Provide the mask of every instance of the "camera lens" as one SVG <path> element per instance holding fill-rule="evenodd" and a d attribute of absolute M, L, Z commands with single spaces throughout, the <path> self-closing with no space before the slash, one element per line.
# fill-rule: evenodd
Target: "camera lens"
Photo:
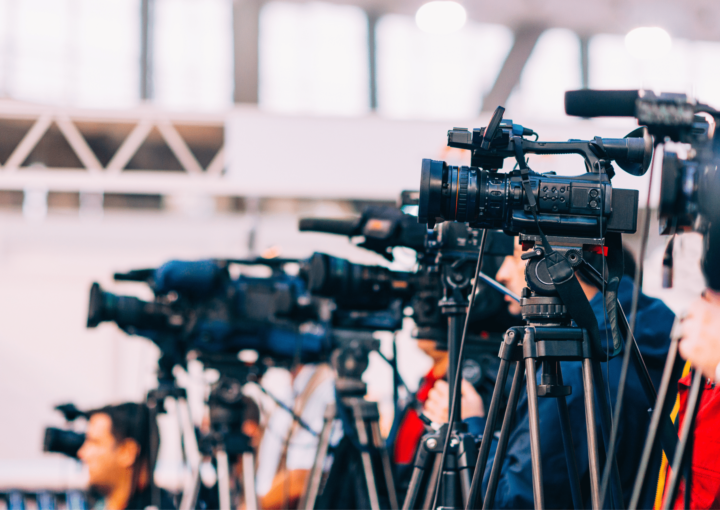
<path fill-rule="evenodd" d="M 444 162 L 425 159 L 422 164 L 418 221 L 433 226 L 436 222 L 451 221 L 470 223 L 489 228 L 502 228 L 507 203 L 507 176 L 470 167 L 449 166 Z"/>
<path fill-rule="evenodd" d="M 103 321 L 112 320 L 112 316 L 108 312 L 108 304 L 112 309 L 112 303 L 106 303 L 106 301 L 112 302 L 116 296 L 110 293 L 104 291 L 98 283 L 94 282 L 91 287 L 90 293 L 88 314 L 87 323 L 87 328 L 93 328 L 97 326 Z"/>
<path fill-rule="evenodd" d="M 437 218 L 441 221 L 445 219 L 442 209 L 443 199 L 443 187 L 447 182 L 447 166 L 445 162 L 426 159 L 422 159 L 420 190 L 418 208 L 418 222 L 427 224 L 432 228 Z"/>
<path fill-rule="evenodd" d="M 91 286 L 88 312 L 87 327 L 93 328 L 106 321 L 114 321 L 121 327 L 133 327 L 143 329 L 155 329 L 167 327 L 171 312 L 166 305 L 152 302 L 147 302 L 131 296 L 119 296 L 103 290 L 97 282 Z"/>
<path fill-rule="evenodd" d="M 43 451 L 63 454 L 73 458 L 77 458 L 77 454 L 85 439 L 85 435 L 77 432 L 51 427 L 46 428 L 43 446 Z"/>

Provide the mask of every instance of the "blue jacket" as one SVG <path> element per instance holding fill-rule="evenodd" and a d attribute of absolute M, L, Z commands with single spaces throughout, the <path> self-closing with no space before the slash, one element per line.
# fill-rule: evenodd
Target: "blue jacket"
<path fill-rule="evenodd" d="M 533 498 L 527 397 L 524 389 L 518 404 L 515 426 L 509 438 L 508 447 L 493 508 L 533 508 Z M 617 457 L 626 508 L 629 502 L 636 473 L 650 420 L 649 407 L 638 376 L 631 365 L 627 381 L 618 438 Z M 572 500 L 556 402 L 555 398 L 539 398 L 540 437 L 546 508 L 572 508 Z M 635 337 L 656 388 L 658 388 L 670 341 L 669 336 L 674 319 L 674 313 L 659 300 L 640 294 Z M 586 426 L 582 385 L 582 371 L 580 362 L 561 362 L 564 384 L 572 386 L 572 394 L 567 397 L 573 441 L 584 501 L 587 508 L 591 507 Z M 614 411 L 622 362 L 622 355 L 601 364 L 606 391 L 611 395 L 610 403 Z M 623 309 L 629 316 L 634 284 L 627 277 L 621 281 L 618 296 Z M 598 321 L 601 337 L 605 342 L 606 334 L 602 296 L 598 293 L 590 302 Z M 487 486 L 497 443 L 495 438 L 483 481 L 483 498 Z M 476 418 L 467 421 L 472 433 L 481 434 L 484 427 L 484 419 Z M 597 413 L 600 456 L 604 459 L 601 427 Z M 640 508 L 653 507 L 650 499 L 644 507 L 642 501 Z M 652 498 L 652 486 L 647 497 Z"/>

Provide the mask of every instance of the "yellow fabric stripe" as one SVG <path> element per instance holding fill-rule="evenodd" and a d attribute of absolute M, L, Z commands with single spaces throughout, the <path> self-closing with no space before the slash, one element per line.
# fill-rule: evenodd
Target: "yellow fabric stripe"
<path fill-rule="evenodd" d="M 662 502 L 665 487 L 668 463 L 668 459 L 663 451 L 661 466 L 658 481 L 654 506 L 654 510 L 661 510 Z M 674 424 L 679 412 L 680 403 L 679 394 L 676 398 L 675 403 L 670 416 Z M 690 362 L 686 362 L 681 377 L 687 376 L 690 372 L 691 366 Z"/>

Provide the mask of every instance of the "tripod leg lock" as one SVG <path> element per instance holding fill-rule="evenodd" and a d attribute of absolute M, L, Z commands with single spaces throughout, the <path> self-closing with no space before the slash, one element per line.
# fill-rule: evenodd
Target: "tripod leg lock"
<path fill-rule="evenodd" d="M 498 357 L 508 361 L 519 361 L 523 359 L 523 354 L 520 346 L 520 342 L 525 333 L 525 327 L 512 327 L 505 334 L 499 352 Z"/>
<path fill-rule="evenodd" d="M 554 361 L 542 361 L 542 368 L 541 383 L 537 387 L 538 397 L 556 398 L 569 396 L 572 392 L 572 387 L 563 385 L 558 375 L 558 362 Z"/>

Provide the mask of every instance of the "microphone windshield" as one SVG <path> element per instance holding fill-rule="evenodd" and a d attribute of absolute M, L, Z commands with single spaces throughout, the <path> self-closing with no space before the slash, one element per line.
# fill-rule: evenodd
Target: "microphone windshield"
<path fill-rule="evenodd" d="M 567 115 L 582 117 L 634 117 L 636 114 L 636 108 L 635 104 L 639 94 L 639 90 L 587 90 L 566 91 L 565 96 L 565 110 Z"/>

